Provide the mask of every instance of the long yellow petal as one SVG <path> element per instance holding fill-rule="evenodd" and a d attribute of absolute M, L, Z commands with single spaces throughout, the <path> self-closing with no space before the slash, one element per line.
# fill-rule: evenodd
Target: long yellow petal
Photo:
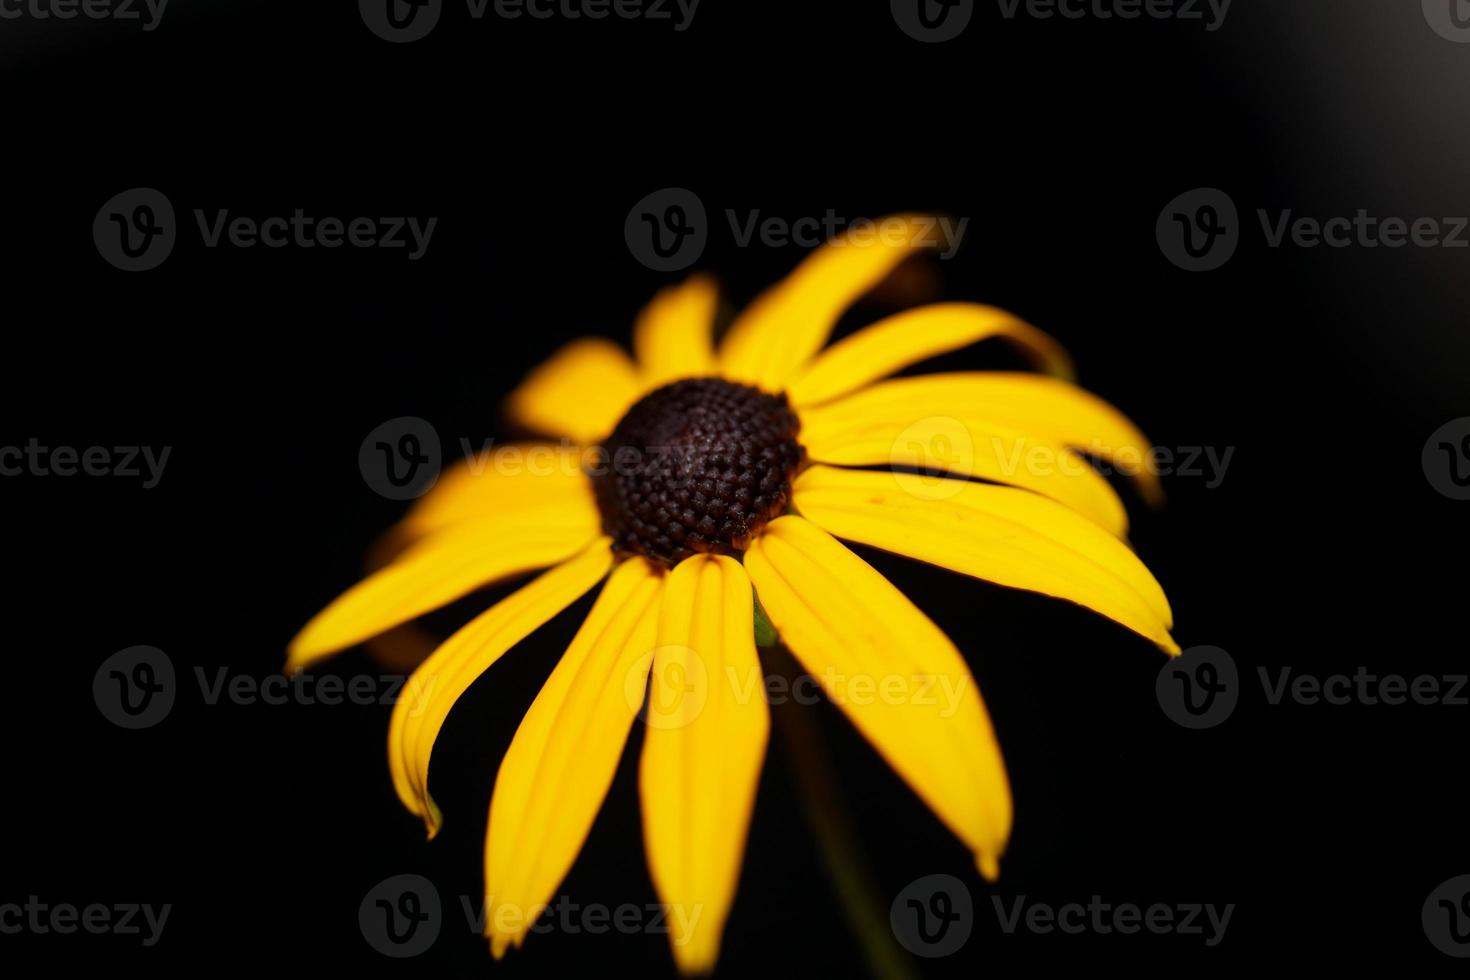
<path fill-rule="evenodd" d="M 565 876 L 579 852 L 612 781 L 630 729 L 638 714 L 654 650 L 662 576 L 641 558 L 625 561 L 614 571 L 588 617 L 522 721 L 500 767 L 491 802 L 485 854 L 486 931 L 497 959 L 511 945 L 519 945 Z M 636 700 L 626 696 L 630 689 L 637 691 Z"/>
<path fill-rule="evenodd" d="M 427 778 L 431 753 L 438 734 L 458 698 L 505 652 L 566 608 L 600 581 L 614 562 L 609 539 L 604 537 L 570 560 L 553 568 L 481 614 L 446 640 L 410 676 L 393 711 L 389 730 L 389 765 L 395 789 L 405 807 L 425 820 L 430 838 L 436 834 L 443 820 L 428 792 Z"/>
<path fill-rule="evenodd" d="M 993 880 L 1012 825 L 1012 802 L 1002 757 L 980 692 L 960 653 L 938 627 L 873 568 L 812 523 L 798 516 L 784 516 L 772 522 L 746 553 L 745 564 L 767 614 L 801 665 L 938 817 L 970 848 L 982 873 Z"/>
<path fill-rule="evenodd" d="M 608 340 L 597 338 L 585 338 L 567 344 L 531 373 L 511 394 L 507 403 L 509 414 L 516 422 L 536 432 L 568 438 L 580 444 L 596 444 L 606 437 L 639 394 L 641 387 L 635 365 L 622 349 Z"/>
<path fill-rule="evenodd" d="M 288 671 L 297 671 L 315 661 L 460 598 L 478 588 L 509 577 L 555 564 L 587 546 L 598 535 L 600 520 L 596 508 L 550 500 L 535 510 L 498 514 L 447 527 L 418 541 L 387 565 L 348 590 L 313 618 L 292 641 L 288 650 Z"/>
<path fill-rule="evenodd" d="M 1074 377 L 1073 365 L 1064 348 L 1045 333 L 1004 310 L 984 305 L 964 303 L 944 303 L 921 307 L 886 318 L 843 339 L 822 351 L 787 393 L 796 406 L 817 404 L 838 397 L 925 359 L 964 347 L 993 336 L 1013 342 L 1038 368 L 1064 378 Z"/>
<path fill-rule="evenodd" d="M 752 584 L 739 563 L 729 557 L 695 556 L 676 566 L 669 576 L 660 610 L 657 649 L 649 695 L 648 729 L 639 769 L 645 845 L 656 892 L 669 909 L 670 937 L 677 966 L 686 975 L 712 971 L 740 873 L 746 837 L 769 730 L 764 684 L 753 641 Z"/>
<path fill-rule="evenodd" d="M 843 312 L 918 248 L 942 245 L 940 228 L 934 219 L 916 216 L 899 216 L 882 219 L 870 228 L 848 230 L 816 250 L 787 278 L 758 297 L 733 323 L 719 351 L 721 373 L 731 380 L 775 391 L 781 390 L 821 348 Z"/>
<path fill-rule="evenodd" d="M 941 472 L 1023 487 L 1063 503 L 1120 537 L 1127 533 L 1127 513 L 1116 491 L 1083 456 L 1055 442 L 1027 436 L 1001 426 L 946 415 L 910 420 L 900 417 L 878 417 L 861 421 L 849 416 L 803 426 L 801 439 L 812 461 L 850 466 L 895 466 L 916 469 L 925 474 Z M 953 486 L 952 481 L 937 482 L 933 476 L 901 472 L 894 477 L 901 485 L 931 492 Z"/>
<path fill-rule="evenodd" d="M 1037 592 L 1077 603 L 1128 627 L 1174 655 L 1180 650 L 1168 633 L 1173 617 L 1162 589 L 1147 568 L 1127 546 L 1091 521 L 1044 497 L 1009 487 L 934 478 L 932 490 L 901 483 L 895 474 L 813 466 L 793 484 L 793 504 L 799 512 L 832 534 L 1002 585 Z"/>
<path fill-rule="evenodd" d="M 1132 478 L 1149 501 L 1156 504 L 1162 497 L 1157 475 L 1149 466 L 1151 443 L 1123 414 L 1103 400 L 1077 386 L 1060 379 L 1020 372 L 968 372 L 926 375 L 883 381 L 850 395 L 801 413 L 803 443 L 823 432 L 838 431 L 857 420 L 890 419 L 906 425 L 929 417 L 952 417 L 979 426 L 996 425 L 1071 447 L 1111 462 L 1118 471 Z"/>
<path fill-rule="evenodd" d="M 712 333 L 718 295 L 714 280 L 704 275 L 694 275 L 681 284 L 661 290 L 639 316 L 634 328 L 634 348 L 645 390 L 683 378 L 711 376 L 716 373 Z"/>
<path fill-rule="evenodd" d="M 463 460 L 443 472 L 433 488 L 417 501 L 394 532 L 411 541 L 454 524 L 483 517 L 538 509 L 550 501 L 564 502 L 569 506 L 596 507 L 590 484 L 583 471 L 584 458 L 591 463 L 588 451 L 576 446 L 543 442 L 505 443 Z"/>

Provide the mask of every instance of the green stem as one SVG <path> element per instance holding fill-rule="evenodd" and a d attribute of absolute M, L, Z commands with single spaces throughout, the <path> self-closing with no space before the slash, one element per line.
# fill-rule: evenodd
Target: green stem
<path fill-rule="evenodd" d="M 796 704 L 789 697 L 771 706 L 795 779 L 797 791 L 826 871 L 840 901 L 850 929 L 862 949 L 869 968 L 878 980 L 913 980 L 917 975 L 911 960 L 895 940 L 885 905 L 860 847 L 850 813 L 835 777 L 822 733 L 812 717 L 810 706 Z M 786 678 L 788 692 L 798 675 L 798 667 L 788 651 L 779 644 L 763 645 L 763 654 L 774 672 Z"/>

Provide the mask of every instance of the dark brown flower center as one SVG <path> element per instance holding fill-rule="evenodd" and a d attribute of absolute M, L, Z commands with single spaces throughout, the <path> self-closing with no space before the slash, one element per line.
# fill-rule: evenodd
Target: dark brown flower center
<path fill-rule="evenodd" d="M 690 379 L 676 382 L 650 392 L 630 408 L 603 446 L 592 479 L 604 529 L 618 551 L 672 564 L 697 552 L 727 553 L 744 549 L 761 527 L 787 507 L 791 480 L 806 453 L 796 440 L 800 422 L 783 395 L 769 395 L 755 388 L 719 379 Z"/>

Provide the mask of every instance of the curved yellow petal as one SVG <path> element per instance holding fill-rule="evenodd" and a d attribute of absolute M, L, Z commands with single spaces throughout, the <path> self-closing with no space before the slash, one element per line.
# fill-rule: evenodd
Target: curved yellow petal
<path fill-rule="evenodd" d="M 492 796 L 485 850 L 486 931 L 497 959 L 511 945 L 519 945 L 569 870 L 583 844 L 612 781 L 630 729 L 639 711 L 653 654 L 663 576 L 640 558 L 624 561 L 610 577 L 588 617 L 522 721 L 500 767 Z"/>
<path fill-rule="evenodd" d="M 634 328 L 634 349 L 645 390 L 683 378 L 712 376 L 716 373 L 712 334 L 718 294 L 713 278 L 703 275 L 695 275 L 679 285 L 662 289 L 641 313 Z"/>
<path fill-rule="evenodd" d="M 929 807 L 974 852 L 979 870 L 993 880 L 1011 828 L 1012 803 L 1003 761 L 981 694 L 962 656 L 941 630 L 878 572 L 811 522 L 790 514 L 772 522 L 746 553 L 745 564 L 766 612 L 801 665 Z"/>
<path fill-rule="evenodd" d="M 296 671 L 324 657 L 463 597 L 476 589 L 511 576 L 555 564 L 582 549 L 598 536 L 600 519 L 595 507 L 549 500 L 534 510 L 498 514 L 447 527 L 416 542 L 387 565 L 349 589 L 313 618 L 292 641 L 288 649 L 287 671 Z"/>
<path fill-rule="evenodd" d="M 634 363 L 616 344 L 602 338 L 585 338 L 568 343 L 530 373 L 508 398 L 507 408 L 512 419 L 533 431 L 565 437 L 582 444 L 594 444 L 606 437 L 640 393 L 641 386 Z"/>
<path fill-rule="evenodd" d="M 894 216 L 845 231 L 812 253 L 787 278 L 758 297 L 733 323 L 719 351 L 720 372 L 728 379 L 776 392 L 784 388 L 822 347 L 840 316 L 851 304 L 879 283 L 900 262 L 919 248 L 945 245 L 936 219 L 917 216 Z"/>
<path fill-rule="evenodd" d="M 428 769 L 434 742 L 457 699 L 504 653 L 566 608 L 598 583 L 613 565 L 610 539 L 602 538 L 570 560 L 551 569 L 484 612 L 447 639 L 411 674 L 392 712 L 389 735 L 389 765 L 395 789 L 405 807 L 425 820 L 430 838 L 436 835 L 443 820 L 428 792 Z"/>
<path fill-rule="evenodd" d="M 794 405 L 812 405 L 831 400 L 928 358 L 964 347 L 990 337 L 999 337 L 1011 341 L 1040 369 L 1068 380 L 1074 376 L 1072 361 L 1062 346 L 1046 334 L 1003 309 L 968 303 L 943 303 L 921 307 L 886 318 L 843 339 L 821 352 L 787 392 Z"/>
<path fill-rule="evenodd" d="M 753 642 L 752 584 L 739 563 L 732 558 L 701 555 L 683 561 L 670 573 L 661 605 L 657 649 L 649 693 L 648 728 L 639 768 L 645 845 L 655 890 L 668 908 L 669 933 L 677 966 L 686 975 L 710 972 L 717 958 L 721 937 L 738 882 L 748 828 L 769 730 L 764 680 Z"/>
<path fill-rule="evenodd" d="M 1149 466 L 1151 444 L 1129 419 L 1105 401 L 1075 385 L 1056 378 L 1020 372 L 965 372 L 927 375 L 883 381 L 848 396 L 802 412 L 803 442 L 816 430 L 832 431 L 852 422 L 886 418 L 911 422 L 931 417 L 952 417 L 977 424 L 980 430 L 994 424 L 1067 446 L 1109 461 L 1119 471 L 1132 478 L 1151 504 L 1163 499 L 1157 475 Z"/>
<path fill-rule="evenodd" d="M 895 466 L 916 469 L 922 474 L 944 473 L 1019 486 L 1057 500 L 1122 538 L 1127 532 L 1127 513 L 1117 493 L 1087 459 L 1060 444 L 1027 436 L 1001 426 L 945 415 L 910 420 L 900 416 L 885 416 L 860 421 L 849 416 L 828 421 L 817 417 L 810 426 L 803 420 L 801 439 L 812 462 L 850 466 Z M 908 472 L 895 477 L 902 486 L 918 485 L 935 489 L 952 486 L 951 482 L 936 483 L 936 477 Z"/>
<path fill-rule="evenodd" d="M 1002 585 L 1037 592 L 1083 605 L 1146 637 L 1172 655 L 1180 651 L 1169 634 L 1173 617 L 1163 590 L 1139 558 L 1121 541 L 1085 518 L 1044 497 L 1013 488 L 933 477 L 930 488 L 901 482 L 898 474 L 813 467 L 798 477 L 793 486 L 793 504 L 799 512 L 832 534 Z"/>
<path fill-rule="evenodd" d="M 551 501 L 585 507 L 596 507 L 590 483 L 583 471 L 583 462 L 592 462 L 589 450 L 569 445 L 541 442 L 506 443 L 460 461 L 442 473 L 433 488 L 417 501 L 393 532 L 403 539 L 414 540 L 457 523 L 484 517 L 538 509 Z"/>

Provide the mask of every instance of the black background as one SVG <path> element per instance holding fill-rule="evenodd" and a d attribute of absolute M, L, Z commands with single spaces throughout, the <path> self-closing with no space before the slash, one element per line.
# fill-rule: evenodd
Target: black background
<path fill-rule="evenodd" d="M 0 21 L 6 112 L 2 445 L 169 445 L 173 455 L 156 489 L 118 478 L 5 477 L 6 796 L 0 901 L 172 903 L 174 912 L 155 948 L 128 936 L 0 936 L 0 962 L 35 954 L 54 966 L 491 976 L 618 966 L 671 974 L 664 936 L 539 934 L 499 966 L 463 924 L 458 895 L 478 897 L 484 816 L 498 758 L 586 603 L 510 655 L 464 698 L 440 739 L 433 776 L 448 828 L 432 845 L 394 799 L 384 760 L 387 707 L 205 704 L 193 670 L 268 677 L 296 628 L 361 572 L 363 551 L 403 508 L 372 493 L 357 469 L 358 444 L 375 425 L 401 414 L 429 419 L 448 443 L 505 436 L 498 401 L 522 374 L 574 335 L 625 339 L 639 304 L 674 277 L 641 267 L 623 242 L 623 218 L 642 195 L 670 185 L 695 190 L 713 218 L 705 256 L 735 308 L 800 260 L 801 248 L 737 247 L 723 213 L 854 218 L 925 208 L 971 219 L 963 249 L 930 267 L 933 295 L 1014 309 L 1070 346 L 1085 384 L 1131 414 L 1159 446 L 1235 448 L 1222 484 L 1177 476 L 1165 511 L 1133 510 L 1135 545 L 1172 595 L 1181 643 L 1224 646 L 1248 679 L 1235 716 L 1203 733 L 1175 727 L 1154 700 L 1158 652 L 1100 618 L 880 556 L 869 556 L 965 649 L 987 699 L 1011 770 L 1018 822 L 998 886 L 979 880 L 964 853 L 829 706 L 815 708 L 884 901 L 926 873 L 958 874 L 976 899 L 976 932 L 958 955 L 918 965 L 932 975 L 1007 975 L 1104 964 L 1226 972 L 1250 965 L 1393 965 L 1421 975 L 1458 966 L 1427 943 L 1418 916 L 1430 889 L 1470 867 L 1463 815 L 1465 708 L 1267 704 L 1254 670 L 1463 674 L 1465 507 L 1434 492 L 1419 465 L 1428 433 L 1466 410 L 1468 250 L 1267 248 L 1254 212 L 1415 217 L 1468 214 L 1470 49 L 1432 33 L 1414 2 L 1238 0 L 1218 32 L 1195 22 L 1006 19 L 984 2 L 960 39 L 926 46 L 899 32 L 884 3 L 819 6 L 704 1 L 688 31 L 643 21 L 472 21 L 452 2 L 429 39 L 391 46 L 366 31 L 353 4 L 173 3 L 155 32 L 110 22 Z M 809 837 L 779 740 L 773 739 L 719 973 L 861 974 L 863 966 Z M 314 216 L 437 216 L 428 255 L 410 263 L 401 251 L 203 248 L 193 208 L 267 217 L 302 208 Z M 1201 937 L 1004 934 L 990 902 L 1234 902 L 1225 942 L 1207 949 Z M 652 903 L 637 818 L 636 739 L 563 893 L 581 904 Z M 424 957 L 389 961 L 362 941 L 356 906 L 373 883 L 404 871 L 429 875 L 449 907 L 445 933 Z M 179 669 L 183 691 L 169 719 L 141 733 L 113 728 L 91 702 L 91 676 L 110 653 L 136 643 L 161 646 Z M 127 275 L 101 260 L 89 229 L 104 200 L 135 185 L 162 189 L 183 218 L 180 244 L 160 269 Z M 1168 200 L 1200 185 L 1223 188 L 1242 210 L 1243 244 L 1222 270 L 1190 275 L 1161 256 L 1153 223 Z M 382 671 L 358 650 L 321 668 L 345 676 Z M 845 331 L 892 308 L 870 301 L 842 323 Z M 1006 364 L 987 348 L 956 363 Z"/>

